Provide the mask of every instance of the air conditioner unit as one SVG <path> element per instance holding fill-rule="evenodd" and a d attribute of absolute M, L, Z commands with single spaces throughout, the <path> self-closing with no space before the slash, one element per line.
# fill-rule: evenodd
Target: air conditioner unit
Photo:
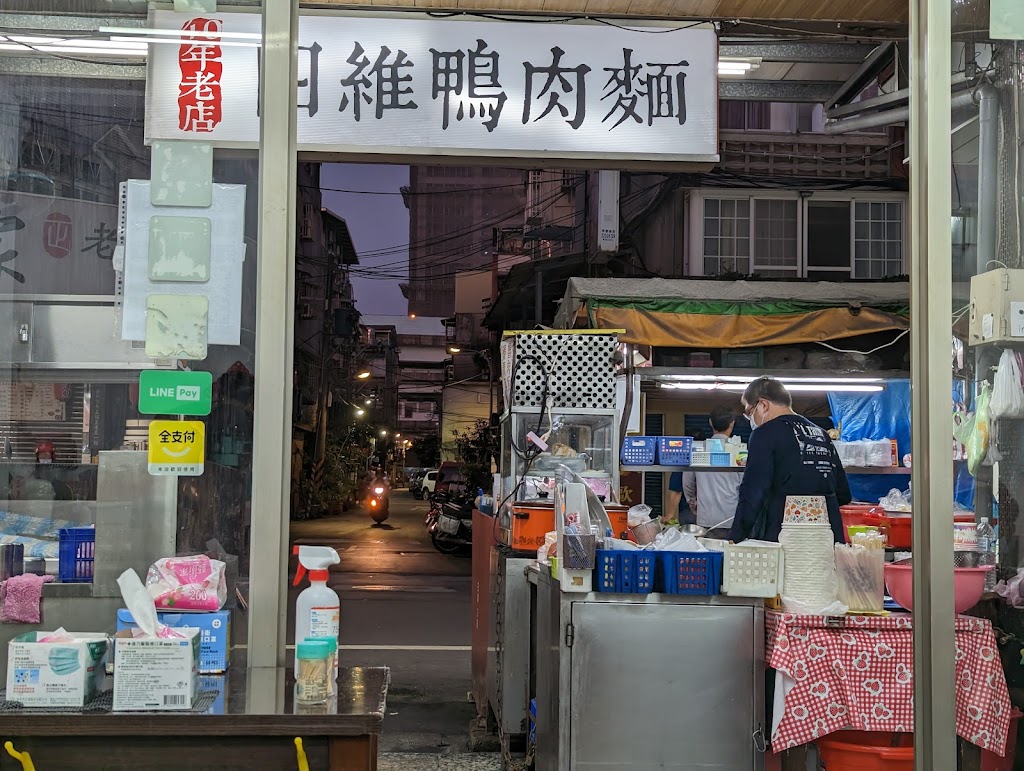
<path fill-rule="evenodd" d="M 315 318 L 316 314 L 312 303 L 301 303 L 299 306 L 299 310 L 300 318 L 306 320 Z"/>

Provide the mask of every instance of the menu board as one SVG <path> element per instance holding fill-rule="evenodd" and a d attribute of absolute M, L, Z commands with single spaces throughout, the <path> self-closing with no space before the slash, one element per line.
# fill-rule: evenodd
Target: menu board
<path fill-rule="evenodd" d="M 64 386 L 47 384 L 0 382 L 0 420 L 9 421 L 63 421 L 65 417 L 65 405 L 62 399 Z"/>

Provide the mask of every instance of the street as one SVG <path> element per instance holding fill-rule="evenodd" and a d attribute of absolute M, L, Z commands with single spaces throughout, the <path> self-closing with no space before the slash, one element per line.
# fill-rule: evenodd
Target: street
<path fill-rule="evenodd" d="M 393 494 L 389 520 L 377 527 L 362 510 L 352 510 L 339 516 L 291 523 L 292 543 L 333 546 L 342 559 L 332 570 L 329 584 L 341 597 L 341 666 L 389 666 L 392 677 L 381 744 L 381 771 L 413 771 L 455 768 L 488 770 L 501 768 L 497 754 L 467 753 L 468 728 L 476 710 L 470 699 L 470 586 L 471 562 L 468 556 L 445 556 L 434 550 L 423 522 L 429 504 L 416 500 L 404 489 Z M 302 587 L 291 589 L 290 615 L 294 613 L 294 598 Z M 293 556 L 290 575 L 294 576 L 296 560 Z"/>

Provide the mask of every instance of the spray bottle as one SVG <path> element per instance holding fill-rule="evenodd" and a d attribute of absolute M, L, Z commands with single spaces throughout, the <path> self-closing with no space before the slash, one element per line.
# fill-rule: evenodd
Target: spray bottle
<path fill-rule="evenodd" d="M 299 563 L 293 585 L 298 586 L 308 570 L 310 585 L 300 593 L 296 601 L 295 639 L 297 643 L 311 637 L 331 639 L 337 647 L 340 625 L 340 600 L 338 594 L 327 586 L 330 565 L 340 563 L 340 557 L 334 548 L 320 546 L 294 546 L 292 552 L 298 556 Z M 334 657 L 336 679 L 338 668 L 338 653 Z"/>

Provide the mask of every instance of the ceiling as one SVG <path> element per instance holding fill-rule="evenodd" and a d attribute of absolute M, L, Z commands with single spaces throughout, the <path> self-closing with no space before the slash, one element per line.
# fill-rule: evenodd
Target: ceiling
<path fill-rule="evenodd" d="M 858 74 L 866 70 L 866 63 L 883 55 L 884 50 L 906 35 L 907 0 L 355 0 L 321 0 L 301 5 L 342 10 L 411 10 L 423 12 L 461 11 L 467 14 L 495 13 L 619 17 L 673 20 L 679 19 L 722 20 L 720 32 L 720 57 L 755 58 L 759 66 L 744 76 L 720 78 L 721 100 L 831 104 L 845 90 L 859 90 Z M 0 23 L 5 27 L 35 29 L 47 27 L 85 29 L 127 21 L 119 13 L 139 13 L 145 8 L 144 0 L 6 0 Z M 2 57 L 0 71 L 9 74 L 57 74 L 138 79 L 144 77 L 143 66 L 123 65 L 118 72 L 108 65 L 93 73 L 90 64 L 22 57 Z M 261 0 L 221 0 L 220 7 L 258 6 Z M 62 9 L 64 14 L 41 17 L 38 12 Z M 110 15 L 106 19 L 90 15 L 102 9 Z M 82 15 L 67 15 L 68 5 Z M 132 23 L 145 24 L 141 15 Z M 36 13 L 10 13 L 19 9 Z"/>
<path fill-rule="evenodd" d="M 364 0 L 357 2 L 342 0 L 326 0 L 325 5 L 384 8 L 414 8 L 418 10 L 459 10 L 469 12 L 502 12 L 620 16 L 677 19 L 687 18 L 838 22 L 867 23 L 873 25 L 899 25 L 908 23 L 908 3 L 904 0 Z"/>
<path fill-rule="evenodd" d="M 337 6 L 349 8 L 402 9 L 433 11 L 497 12 L 566 15 L 592 15 L 670 19 L 702 19 L 811 22 L 829 22 L 831 31 L 837 32 L 834 22 L 845 22 L 857 26 L 873 27 L 908 24 L 908 4 L 906 0 L 356 0 L 319 0 L 315 2 L 302 2 L 302 6 Z M 61 13 L 147 13 L 147 0 L 5 0 L 3 10 Z M 259 0 L 221 0 L 220 8 L 261 5 Z"/>

